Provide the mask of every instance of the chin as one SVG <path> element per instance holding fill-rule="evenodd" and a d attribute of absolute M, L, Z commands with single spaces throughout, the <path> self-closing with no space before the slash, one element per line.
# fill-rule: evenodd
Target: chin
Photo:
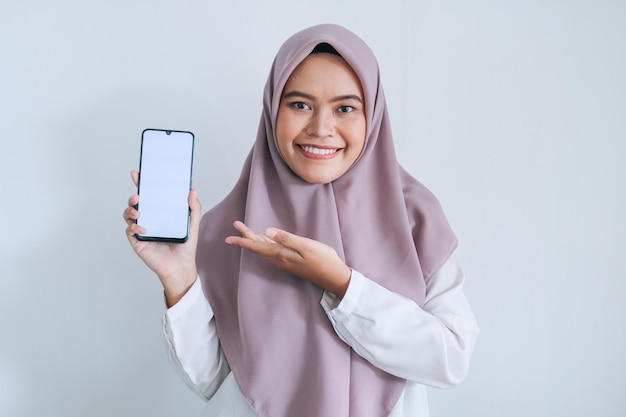
<path fill-rule="evenodd" d="M 327 184 L 331 182 L 332 182 L 332 180 L 314 179 L 301 178 L 306 182 L 312 184 Z"/>
<path fill-rule="evenodd" d="M 313 176 L 299 175 L 301 179 L 302 179 L 306 182 L 312 184 L 327 184 L 335 180 L 336 178 L 332 176 Z"/>
<path fill-rule="evenodd" d="M 326 167 L 326 169 L 320 169 L 320 167 L 307 167 L 308 169 L 303 169 L 297 170 L 290 167 L 293 172 L 304 181 L 311 184 L 327 184 L 332 182 L 341 177 L 346 171 L 329 169 L 331 167 Z"/>

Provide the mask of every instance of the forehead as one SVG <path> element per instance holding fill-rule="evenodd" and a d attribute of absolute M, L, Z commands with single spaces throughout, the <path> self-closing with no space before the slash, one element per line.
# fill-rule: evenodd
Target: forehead
<path fill-rule="evenodd" d="M 362 90 L 360 82 L 356 74 L 353 70 L 341 56 L 328 53 L 315 53 L 307 56 L 294 70 L 289 77 L 285 86 L 285 90 L 294 87 L 295 85 L 312 88 L 323 86 L 348 89 L 356 89 L 360 92 Z"/>

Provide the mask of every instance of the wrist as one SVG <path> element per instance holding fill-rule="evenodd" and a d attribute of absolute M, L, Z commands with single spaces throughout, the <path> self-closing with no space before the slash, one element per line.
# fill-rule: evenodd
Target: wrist
<path fill-rule="evenodd" d="M 347 291 L 351 278 L 352 273 L 352 269 L 348 267 L 348 266 L 344 264 L 345 267 L 340 275 L 341 279 L 336 282 L 335 288 L 330 291 L 332 293 L 336 296 L 341 300 L 345 295 Z"/>
<path fill-rule="evenodd" d="M 197 271 L 191 271 L 188 273 L 177 277 L 161 278 L 161 282 L 163 286 L 167 308 L 170 308 L 180 301 L 194 284 L 197 277 Z"/>

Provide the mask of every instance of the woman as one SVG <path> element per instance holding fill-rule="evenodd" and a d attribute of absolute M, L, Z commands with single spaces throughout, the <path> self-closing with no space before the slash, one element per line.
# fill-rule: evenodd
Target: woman
<path fill-rule="evenodd" d="M 441 387 L 459 383 L 466 375 L 478 329 L 462 289 L 464 277 L 453 257 L 457 242 L 434 195 L 401 168 L 396 159 L 386 106 L 375 57 L 362 39 L 338 25 L 319 25 L 294 34 L 279 50 L 265 88 L 262 117 L 256 141 L 233 190 L 222 202 L 205 214 L 199 226 L 200 206 L 194 191 L 190 192 L 191 238 L 185 245 L 163 245 L 136 241 L 133 234 L 144 232 L 133 223 L 139 215 L 132 207 L 139 199 L 133 195 L 125 212 L 128 238 L 138 254 L 157 274 L 164 286 L 168 308 L 164 322 L 172 360 L 190 386 L 209 401 L 207 415 L 328 417 L 333 416 L 428 416 L 426 385 Z"/>

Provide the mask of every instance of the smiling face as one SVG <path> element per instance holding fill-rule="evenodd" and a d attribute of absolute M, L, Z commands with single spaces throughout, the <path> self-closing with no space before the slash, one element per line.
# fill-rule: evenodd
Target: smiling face
<path fill-rule="evenodd" d="M 365 142 L 366 126 L 363 91 L 356 74 L 340 56 L 328 53 L 316 53 L 310 55 L 299 64 L 287 81 L 280 100 L 276 124 L 276 134 L 278 147 L 284 160 L 293 172 L 308 183 L 326 184 L 339 178 L 350 168 L 360 155 Z"/>

